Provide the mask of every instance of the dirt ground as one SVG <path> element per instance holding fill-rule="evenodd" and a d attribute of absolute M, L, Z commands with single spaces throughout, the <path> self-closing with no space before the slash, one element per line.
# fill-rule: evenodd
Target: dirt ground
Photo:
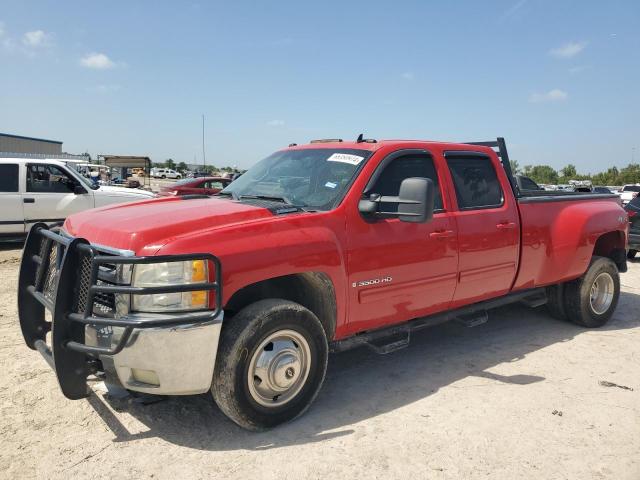
<path fill-rule="evenodd" d="M 603 329 L 587 330 L 551 319 L 543 309 L 533 310 L 518 306 L 495 311 L 487 324 L 468 329 L 454 323 L 416 333 L 409 348 L 382 357 L 364 348 L 332 356 L 324 388 L 308 413 L 299 420 L 266 433 L 248 433 L 233 425 L 217 409 L 209 395 L 167 399 L 147 406 L 130 400 L 107 399 L 100 391 L 84 401 L 67 401 L 60 392 L 54 375 L 40 355 L 24 346 L 17 320 L 16 291 L 20 250 L 0 250 L 0 478 L 219 478 L 302 479 L 375 478 L 622 479 L 640 479 L 640 263 L 630 264 L 630 271 L 622 275 L 623 291 L 614 319 Z M 603 386 L 602 380 L 619 386 Z"/>

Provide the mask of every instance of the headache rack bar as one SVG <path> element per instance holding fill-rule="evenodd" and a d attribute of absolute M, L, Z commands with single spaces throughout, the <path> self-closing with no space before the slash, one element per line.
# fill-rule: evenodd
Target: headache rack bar
<path fill-rule="evenodd" d="M 519 191 L 512 172 L 505 140 L 503 137 L 499 137 L 494 141 L 472 142 L 463 142 L 469 145 L 485 146 L 494 149 L 500 159 L 508 178 L 513 192 L 516 198 L 520 196 Z"/>
<path fill-rule="evenodd" d="M 99 355 L 113 356 L 124 349 L 134 330 L 164 326 L 175 326 L 214 321 L 222 311 L 221 264 L 218 258 L 208 253 L 158 256 L 137 256 L 105 254 L 107 249 L 92 245 L 85 239 L 69 237 L 60 233 L 59 229 L 50 230 L 43 222 L 33 226 L 26 241 L 20 270 L 18 303 L 19 317 L 23 335 L 28 346 L 39 351 L 56 372 L 63 393 L 69 398 L 82 398 L 88 394 L 86 376 L 94 371 Z M 214 280 L 195 284 L 183 284 L 149 287 L 138 287 L 127 284 L 109 284 L 99 274 L 120 265 L 131 265 L 155 263 L 205 260 L 214 271 Z M 123 294 L 130 305 L 131 295 L 193 292 L 194 291 L 213 291 L 214 305 L 212 309 L 190 312 L 169 312 L 161 314 L 129 313 L 118 316 L 115 310 L 110 315 L 100 316 L 95 313 L 96 306 L 110 305 L 107 299 Z M 118 342 L 108 347 L 85 345 L 85 325 L 101 328 L 119 327 L 123 329 Z M 51 312 L 52 322 L 45 321 L 45 309 Z M 51 330 L 51 348 L 46 344 L 46 335 Z M 107 253 L 114 253 L 112 248 Z"/>

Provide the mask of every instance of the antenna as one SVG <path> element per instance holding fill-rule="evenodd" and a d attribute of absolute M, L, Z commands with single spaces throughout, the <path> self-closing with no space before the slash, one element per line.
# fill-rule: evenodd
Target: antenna
<path fill-rule="evenodd" d="M 364 136 L 362 132 L 357 138 L 356 143 L 362 143 L 364 140 Z"/>

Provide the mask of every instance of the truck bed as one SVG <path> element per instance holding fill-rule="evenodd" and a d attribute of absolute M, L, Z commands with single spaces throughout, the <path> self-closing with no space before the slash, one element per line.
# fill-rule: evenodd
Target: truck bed
<path fill-rule="evenodd" d="M 626 228 L 626 218 L 620 218 L 618 208 L 612 208 L 612 202 L 619 204 L 619 197 L 614 194 L 598 194 L 575 192 L 564 192 L 558 195 L 557 192 L 532 192 L 518 198 L 521 226 L 521 244 L 519 268 L 513 290 L 543 286 L 574 279 L 583 273 L 591 258 L 597 239 L 604 233 Z"/>

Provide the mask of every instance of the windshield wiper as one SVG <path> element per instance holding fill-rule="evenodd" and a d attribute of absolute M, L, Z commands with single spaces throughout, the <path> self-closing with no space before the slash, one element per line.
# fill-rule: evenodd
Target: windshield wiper
<path fill-rule="evenodd" d="M 227 192 L 220 192 L 216 195 L 232 196 L 233 200 L 252 199 L 266 200 L 269 201 L 280 202 L 294 208 L 300 209 L 309 212 L 314 212 L 318 210 L 309 207 L 308 209 L 306 205 L 298 205 L 294 204 L 291 200 L 286 197 L 282 196 L 260 195 L 239 195 L 232 191 Z"/>
<path fill-rule="evenodd" d="M 287 197 L 281 196 L 258 195 L 241 195 L 237 198 L 242 199 L 255 199 L 268 200 L 285 203 L 294 206 L 294 204 Z"/>

